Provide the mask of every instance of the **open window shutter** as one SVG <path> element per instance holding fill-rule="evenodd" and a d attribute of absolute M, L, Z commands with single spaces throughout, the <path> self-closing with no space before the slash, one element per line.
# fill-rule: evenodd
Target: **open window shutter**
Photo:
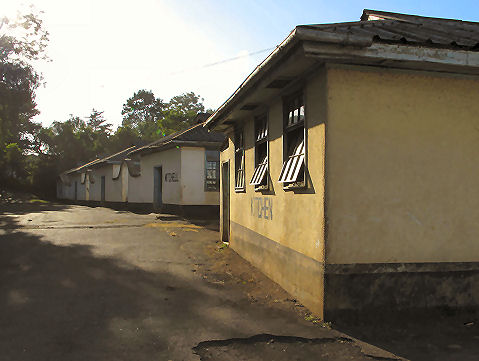
<path fill-rule="evenodd" d="M 280 176 L 278 181 L 281 183 L 285 183 L 294 182 L 297 180 L 302 164 L 303 166 L 305 154 L 304 149 L 304 140 L 302 140 L 295 149 L 292 155 L 288 157 L 287 161 L 283 165 L 283 167 L 281 171 Z"/>

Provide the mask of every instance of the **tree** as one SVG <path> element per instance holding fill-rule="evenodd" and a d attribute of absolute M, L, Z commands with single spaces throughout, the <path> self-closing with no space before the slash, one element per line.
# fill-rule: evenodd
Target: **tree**
<path fill-rule="evenodd" d="M 104 111 L 98 111 L 93 108 L 91 113 L 89 117 L 88 116 L 87 126 L 90 127 L 93 132 L 99 132 L 109 134 L 111 131 L 112 124 L 110 124 L 106 123 L 106 119 L 103 116 Z"/>
<path fill-rule="evenodd" d="M 42 20 L 32 7 L 29 14 L 23 15 L 18 15 L 15 21 L 5 17 L 0 20 L 0 150 L 0 167 L 11 161 L 6 156 L 14 149 L 15 157 L 24 156 L 33 149 L 34 144 L 33 139 L 41 126 L 32 121 L 32 117 L 38 113 L 35 101 L 35 91 L 42 82 L 41 74 L 34 69 L 34 63 L 41 59 L 46 59 L 45 51 L 48 41 L 48 33 L 42 28 Z M 5 172 L 0 174 L 4 176 L 0 181 L 4 182 L 8 176 Z"/>
<path fill-rule="evenodd" d="M 135 145 L 139 145 L 142 141 L 140 136 L 137 130 L 131 127 L 127 126 L 120 126 L 113 135 L 110 136 L 108 143 L 107 152 L 111 154 L 116 153 L 122 150 Z"/>
<path fill-rule="evenodd" d="M 160 98 L 156 98 L 152 91 L 148 91 L 143 89 L 134 93 L 132 97 L 127 100 L 123 107 L 122 112 L 123 118 L 122 127 L 136 130 L 140 137 L 146 141 L 155 139 L 157 137 L 159 125 L 164 117 L 164 109 L 165 105 Z"/>
<path fill-rule="evenodd" d="M 172 97 L 170 101 L 167 105 L 167 109 L 165 113 L 165 118 L 162 123 L 163 128 L 165 133 L 171 133 L 183 130 L 193 125 L 194 125 L 194 119 L 199 112 L 204 112 L 205 110 L 203 103 L 204 99 L 192 92 L 188 92 Z"/>
<path fill-rule="evenodd" d="M 123 119 L 121 131 L 132 135 L 135 131 L 143 141 L 152 141 L 164 136 L 183 130 L 194 124 L 194 120 L 198 112 L 204 112 L 203 98 L 193 92 L 184 93 L 173 97 L 168 103 L 164 103 L 160 98 L 156 98 L 152 91 L 142 90 L 138 90 L 123 106 L 122 114 Z"/>

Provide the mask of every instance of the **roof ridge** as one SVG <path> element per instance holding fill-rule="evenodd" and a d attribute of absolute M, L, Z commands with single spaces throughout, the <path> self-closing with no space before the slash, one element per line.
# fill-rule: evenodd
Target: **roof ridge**
<path fill-rule="evenodd" d="M 137 149 L 138 151 L 145 148 L 145 149 L 154 145 L 157 145 L 162 143 L 166 141 L 171 141 L 178 137 L 179 136 L 189 131 L 190 131 L 196 127 L 202 125 L 202 123 L 198 123 L 193 125 L 186 129 L 182 131 L 179 131 L 163 137 L 157 140 L 147 144 Z"/>
<path fill-rule="evenodd" d="M 385 17 L 389 17 L 394 18 L 392 20 L 412 21 L 412 22 L 417 23 L 413 21 L 415 19 L 420 20 L 425 20 L 441 22 L 455 22 L 462 23 L 479 25 L 478 22 L 469 21 L 465 21 L 460 19 L 446 18 L 433 17 L 417 15 L 403 13 L 391 12 L 369 9 L 364 9 L 360 19 L 363 21 L 372 21 L 366 18 L 371 15 L 378 15 L 378 17 L 384 16 Z"/>

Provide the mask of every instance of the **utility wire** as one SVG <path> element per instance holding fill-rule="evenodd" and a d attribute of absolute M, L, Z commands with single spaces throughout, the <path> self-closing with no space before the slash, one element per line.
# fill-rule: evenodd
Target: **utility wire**
<path fill-rule="evenodd" d="M 239 59 L 256 55 L 260 54 L 265 52 L 274 50 L 277 47 L 270 47 L 272 48 L 268 48 L 249 53 L 244 55 L 240 55 L 235 57 L 229 58 L 215 62 L 202 65 L 198 67 L 187 69 L 185 69 L 178 71 L 170 73 L 169 75 L 175 75 L 183 73 L 189 71 L 197 69 L 207 68 L 216 66 L 222 64 L 238 60 Z"/>

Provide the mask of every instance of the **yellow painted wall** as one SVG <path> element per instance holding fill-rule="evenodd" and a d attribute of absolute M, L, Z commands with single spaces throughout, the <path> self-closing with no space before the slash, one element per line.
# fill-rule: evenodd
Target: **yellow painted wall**
<path fill-rule="evenodd" d="M 324 73 L 318 73 L 302 88 L 305 98 L 306 123 L 308 144 L 307 161 L 309 165 L 310 185 L 307 193 L 301 192 L 285 191 L 278 181 L 283 162 L 283 145 L 282 130 L 283 114 L 282 101 L 280 96 L 273 99 L 267 108 L 269 132 L 269 170 L 272 192 L 265 194 L 254 190 L 254 186 L 249 185 L 254 169 L 254 115 L 244 119 L 245 159 L 245 174 L 246 192 L 235 192 L 234 185 L 235 176 L 233 135 L 229 135 L 229 146 L 221 155 L 221 162 L 230 161 L 230 215 L 231 223 L 230 246 L 288 291 L 297 296 L 303 292 L 310 293 L 305 299 L 298 298 L 318 314 L 322 313 L 323 282 L 321 273 L 314 277 L 300 277 L 299 265 L 289 264 L 292 268 L 290 273 L 281 274 L 281 267 L 274 255 L 258 259 L 254 252 L 246 249 L 239 249 L 239 239 L 246 237 L 237 224 L 284 247 L 323 264 L 324 260 L 324 175 L 325 103 L 326 99 Z M 272 207 L 272 218 L 258 217 L 255 202 L 263 202 L 266 198 Z M 263 247 L 266 242 L 245 240 L 260 243 L 259 247 Z M 290 263 L 294 262 L 291 257 Z"/>
<path fill-rule="evenodd" d="M 328 94 L 327 148 L 326 173 L 328 232 L 326 255 L 327 263 L 441 262 L 479 261 L 479 79 L 427 73 L 360 68 L 330 67 L 327 74 Z"/>

